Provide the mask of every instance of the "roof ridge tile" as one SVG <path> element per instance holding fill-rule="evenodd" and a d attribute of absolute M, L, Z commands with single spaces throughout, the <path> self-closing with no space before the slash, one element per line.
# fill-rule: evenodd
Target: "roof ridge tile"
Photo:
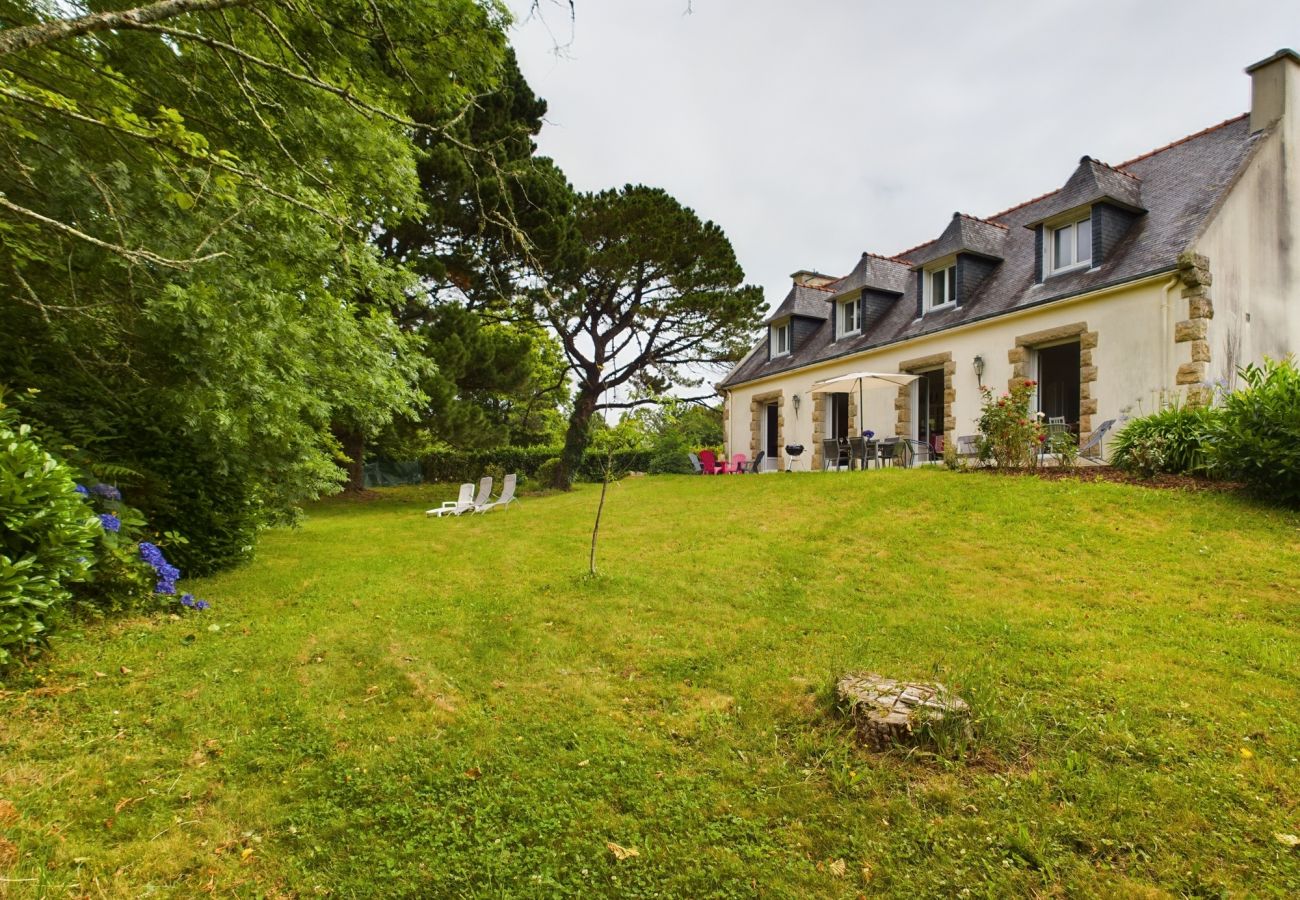
<path fill-rule="evenodd" d="M 1090 156 L 1085 157 L 1092 162 L 1104 168 L 1125 176 L 1140 183 L 1142 179 L 1138 176 L 1103 161 Z"/>
<path fill-rule="evenodd" d="M 1004 229 L 1009 229 L 1006 225 L 976 216 L 959 212 L 955 214 L 966 219 Z"/>

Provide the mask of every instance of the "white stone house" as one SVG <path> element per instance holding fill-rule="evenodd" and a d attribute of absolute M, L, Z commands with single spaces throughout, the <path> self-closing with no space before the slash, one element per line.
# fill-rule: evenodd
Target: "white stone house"
<path fill-rule="evenodd" d="M 766 455 L 765 468 L 787 468 L 786 444 L 805 445 L 800 467 L 820 468 L 823 438 L 854 436 L 866 429 L 925 441 L 933 445 L 976 431 L 982 384 L 1002 390 L 1021 378 L 1037 380 L 1037 409 L 1065 418 L 1085 440 L 1103 420 L 1150 412 L 1175 393 L 1197 403 L 1216 379 L 1232 380 L 1239 365 L 1300 353 L 1300 54 L 1285 49 L 1247 69 L 1253 87 L 1250 112 L 1114 166 L 1084 156 L 1062 188 L 983 219 L 956 213 L 937 239 L 891 256 L 865 253 L 842 278 L 801 270 L 749 354 L 722 380 L 727 454 Z M 813 383 L 857 371 L 904 372 L 921 376 L 908 388 L 864 391 L 860 410 L 857 390 L 812 394 Z"/>

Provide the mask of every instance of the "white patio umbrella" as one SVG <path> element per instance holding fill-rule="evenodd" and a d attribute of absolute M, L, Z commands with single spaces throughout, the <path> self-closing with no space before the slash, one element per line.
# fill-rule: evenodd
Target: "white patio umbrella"
<path fill-rule="evenodd" d="M 836 392 L 838 386 L 856 381 L 859 391 L 859 415 L 863 415 L 864 406 L 863 395 L 865 387 L 906 386 L 919 379 L 920 376 L 906 373 L 889 373 L 857 372 L 815 382 L 810 393 Z"/>

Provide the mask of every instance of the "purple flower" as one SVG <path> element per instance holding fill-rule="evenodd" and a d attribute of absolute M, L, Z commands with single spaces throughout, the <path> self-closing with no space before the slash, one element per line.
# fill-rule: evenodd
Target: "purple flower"
<path fill-rule="evenodd" d="M 89 491 L 85 486 L 80 484 L 75 484 L 75 492 L 83 496 L 89 496 Z"/>
<path fill-rule="evenodd" d="M 197 600 L 194 605 L 194 608 L 201 611 L 209 609 L 210 605 L 206 601 L 202 600 Z"/>
<path fill-rule="evenodd" d="M 201 611 L 208 609 L 210 606 L 205 600 L 196 600 L 193 594 L 186 593 L 181 596 L 180 601 L 185 607 Z"/>
<path fill-rule="evenodd" d="M 180 576 L 180 571 L 166 560 L 161 550 L 154 544 L 147 542 L 139 542 L 139 552 L 142 560 L 154 568 L 158 578 L 155 588 L 155 593 L 170 595 L 176 593 L 176 582 Z"/>
<path fill-rule="evenodd" d="M 104 499 L 114 501 L 121 501 L 121 496 L 120 491 L 114 486 L 102 483 L 99 483 L 89 490 L 90 492 Z"/>
<path fill-rule="evenodd" d="M 102 527 L 109 532 L 115 533 L 119 532 L 121 525 L 120 520 L 114 515 L 110 513 L 102 513 L 99 517 Z"/>

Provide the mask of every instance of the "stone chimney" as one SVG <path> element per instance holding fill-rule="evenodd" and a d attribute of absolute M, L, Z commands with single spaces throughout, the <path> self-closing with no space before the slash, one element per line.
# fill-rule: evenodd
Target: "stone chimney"
<path fill-rule="evenodd" d="M 1252 101 L 1250 113 L 1250 128 L 1252 133 L 1268 128 L 1286 115 L 1295 116 L 1300 115 L 1300 61 L 1300 55 L 1290 49 L 1281 49 L 1269 57 L 1245 68 L 1252 80 Z"/>
<path fill-rule="evenodd" d="M 792 273 L 791 278 L 796 285 L 804 285 L 812 287 L 820 287 L 837 280 L 835 276 L 830 276 L 811 270 L 800 270 Z"/>

